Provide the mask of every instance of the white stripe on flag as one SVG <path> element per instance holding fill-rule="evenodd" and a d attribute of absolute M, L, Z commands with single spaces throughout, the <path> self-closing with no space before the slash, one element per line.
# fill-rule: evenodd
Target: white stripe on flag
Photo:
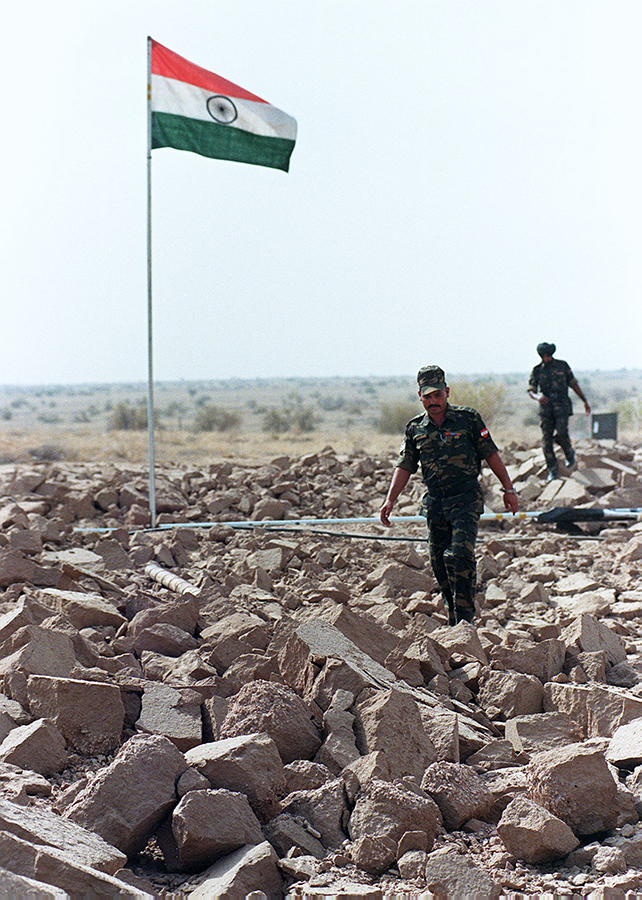
<path fill-rule="evenodd" d="M 172 114 L 214 123 L 217 119 L 208 111 L 207 100 L 217 95 L 212 91 L 159 75 L 152 75 L 152 111 Z M 295 140 L 297 127 L 296 120 L 271 104 L 229 97 L 237 112 L 237 119 L 225 125 L 259 135 Z"/>

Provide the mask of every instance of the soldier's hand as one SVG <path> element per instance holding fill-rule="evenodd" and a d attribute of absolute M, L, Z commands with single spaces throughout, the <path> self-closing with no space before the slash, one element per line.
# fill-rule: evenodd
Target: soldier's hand
<path fill-rule="evenodd" d="M 545 405 L 548 403 L 548 399 L 545 395 L 541 395 L 538 397 L 538 401 L 540 405 Z"/>
<path fill-rule="evenodd" d="M 514 515 L 518 511 L 519 505 L 519 501 L 516 493 L 503 492 L 503 499 L 506 510 L 510 512 Z"/>
<path fill-rule="evenodd" d="M 394 505 L 394 501 L 386 501 L 383 505 L 380 510 L 380 519 L 382 523 L 386 526 L 390 526 L 390 522 L 389 518 L 392 511 Z"/>
<path fill-rule="evenodd" d="M 584 405 L 585 413 L 587 416 L 591 413 L 591 408 L 588 402 L 586 401 L 584 401 Z"/>

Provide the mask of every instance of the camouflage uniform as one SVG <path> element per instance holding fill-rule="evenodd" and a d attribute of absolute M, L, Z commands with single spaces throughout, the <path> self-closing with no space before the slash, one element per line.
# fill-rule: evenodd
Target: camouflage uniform
<path fill-rule="evenodd" d="M 408 423 L 396 466 L 414 473 L 421 466 L 423 480 L 427 488 L 422 505 L 422 513 L 426 514 L 429 531 L 429 548 L 432 567 L 448 608 L 450 624 L 463 619 L 471 622 L 475 613 L 474 600 L 476 580 L 475 546 L 479 517 L 483 510 L 483 499 L 478 479 L 482 461 L 498 451 L 478 412 L 472 409 L 448 404 L 443 424 L 436 426 L 427 413 L 419 415 Z"/>
<path fill-rule="evenodd" d="M 573 458 L 573 450 L 569 435 L 569 416 L 573 413 L 572 404 L 568 392 L 568 387 L 575 377 L 568 363 L 562 360 L 553 359 L 549 363 L 542 362 L 533 368 L 529 381 L 529 391 L 542 394 L 549 399 L 547 403 L 539 405 L 540 424 L 542 432 L 542 444 L 548 469 L 553 475 L 557 475 L 558 464 L 554 448 L 554 441 L 558 443 L 568 460 Z"/>

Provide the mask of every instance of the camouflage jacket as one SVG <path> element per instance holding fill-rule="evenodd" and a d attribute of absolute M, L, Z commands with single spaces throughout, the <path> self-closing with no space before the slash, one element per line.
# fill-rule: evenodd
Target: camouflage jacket
<path fill-rule="evenodd" d="M 572 404 L 568 394 L 568 387 L 574 379 L 574 374 L 566 361 L 554 359 L 549 363 L 542 362 L 534 367 L 529 378 L 529 390 L 535 393 L 541 393 L 558 408 L 562 410 L 566 409 L 572 415 Z M 540 408 L 542 415 L 545 411 L 546 405 Z"/>
<path fill-rule="evenodd" d="M 408 423 L 396 466 L 415 473 L 421 464 L 422 478 L 428 489 L 428 494 L 434 498 L 448 497 L 470 490 L 478 490 L 477 480 L 481 470 L 481 462 L 498 450 L 479 413 L 471 408 L 449 405 L 444 420 L 439 427 L 434 424 L 427 413 L 416 416 Z"/>

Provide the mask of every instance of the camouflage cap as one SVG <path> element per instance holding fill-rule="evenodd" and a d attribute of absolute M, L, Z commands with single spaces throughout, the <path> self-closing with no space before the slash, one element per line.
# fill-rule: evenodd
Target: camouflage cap
<path fill-rule="evenodd" d="M 556 350 L 556 344 L 546 342 L 542 342 L 537 345 L 537 352 L 540 357 L 547 355 L 553 356 Z"/>
<path fill-rule="evenodd" d="M 418 373 L 417 377 L 420 393 L 425 395 L 438 390 L 446 390 L 446 383 L 444 370 L 440 367 L 435 365 L 430 365 L 421 368 Z"/>

